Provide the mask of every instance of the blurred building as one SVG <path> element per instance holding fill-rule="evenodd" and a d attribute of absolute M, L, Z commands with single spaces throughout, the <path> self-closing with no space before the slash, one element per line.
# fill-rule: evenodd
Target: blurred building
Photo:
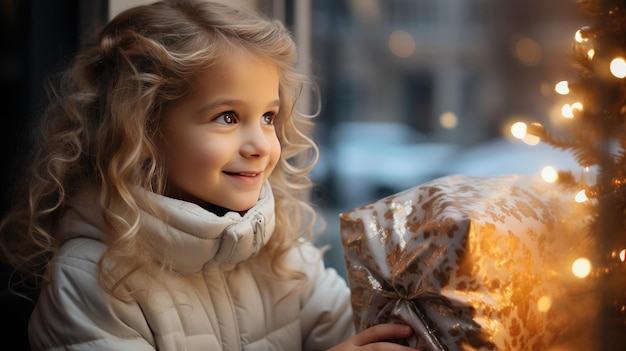
<path fill-rule="evenodd" d="M 323 107 L 322 124 L 329 127 L 342 121 L 392 120 L 412 126 L 431 135 L 434 139 L 468 145 L 499 135 L 501 126 L 508 119 L 522 116 L 542 120 L 550 102 L 545 86 L 542 93 L 541 84 L 548 83 L 568 69 L 567 54 L 574 31 L 581 25 L 576 4 L 571 0 L 539 1 L 453 0 L 317 0 L 312 3 L 312 37 L 313 69 L 321 86 Z"/>

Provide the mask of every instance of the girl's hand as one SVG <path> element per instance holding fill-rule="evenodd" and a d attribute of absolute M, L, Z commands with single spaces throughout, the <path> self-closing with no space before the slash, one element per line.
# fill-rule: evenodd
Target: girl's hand
<path fill-rule="evenodd" d="M 357 350 L 364 351 L 368 350 L 387 351 L 415 351 L 415 349 L 405 346 L 389 342 L 385 342 L 385 340 L 408 338 L 412 333 L 412 329 L 408 326 L 400 324 L 380 324 L 369 328 L 354 336 L 327 351 L 342 351 Z"/>

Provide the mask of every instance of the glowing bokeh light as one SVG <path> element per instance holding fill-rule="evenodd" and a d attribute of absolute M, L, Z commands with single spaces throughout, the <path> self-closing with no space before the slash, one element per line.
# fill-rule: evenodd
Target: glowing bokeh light
<path fill-rule="evenodd" d="M 619 257 L 622 262 L 624 262 L 626 259 L 626 249 L 622 249 L 619 254 Z"/>
<path fill-rule="evenodd" d="M 582 29 L 580 29 L 575 32 L 575 41 L 579 43 L 582 43 L 588 41 L 588 39 L 583 37 L 582 34 Z"/>
<path fill-rule="evenodd" d="M 533 66 L 537 64 L 541 61 L 543 53 L 541 47 L 538 42 L 528 37 L 522 37 L 517 39 L 513 45 L 513 52 L 516 58 L 522 63 L 529 66 Z"/>
<path fill-rule="evenodd" d="M 593 57 L 595 56 L 595 51 L 594 49 L 590 49 L 589 51 L 588 49 L 587 55 L 590 60 L 594 58 Z"/>
<path fill-rule="evenodd" d="M 541 176 L 543 180 L 549 183 L 553 183 L 557 181 L 558 179 L 558 172 L 554 168 L 550 166 L 547 166 L 542 169 Z"/>
<path fill-rule="evenodd" d="M 543 295 L 538 301 L 537 304 L 537 309 L 541 312 L 546 312 L 550 309 L 552 305 L 552 301 L 551 297 Z"/>
<path fill-rule="evenodd" d="M 392 32 L 388 40 L 389 50 L 395 55 L 402 58 L 406 58 L 411 56 L 415 51 L 416 47 L 416 43 L 413 37 L 410 33 L 400 30 Z"/>
<path fill-rule="evenodd" d="M 580 191 L 575 195 L 575 201 L 578 203 L 582 203 L 588 200 L 588 197 L 587 197 L 584 189 Z"/>
<path fill-rule="evenodd" d="M 541 140 L 540 137 L 530 134 L 527 133 L 522 139 L 523 142 L 528 145 L 533 146 L 537 145 L 539 144 Z"/>
<path fill-rule="evenodd" d="M 545 82 L 542 82 L 540 85 L 539 90 L 543 96 L 549 97 L 553 91 L 553 87 L 549 86 L 551 85 Z"/>
<path fill-rule="evenodd" d="M 458 124 L 458 118 L 455 113 L 450 112 L 446 112 L 442 114 L 441 114 L 439 118 L 440 125 L 444 128 L 447 129 L 451 129 L 455 128 Z"/>
<path fill-rule="evenodd" d="M 578 258 L 573 262 L 572 267 L 572 271 L 574 275 L 580 278 L 584 278 L 588 276 L 590 274 L 591 270 L 591 262 L 586 258 Z"/>
<path fill-rule="evenodd" d="M 622 78 L 626 77 L 626 62 L 623 58 L 619 57 L 614 59 L 613 59 L 610 64 L 610 70 L 612 74 L 616 77 L 621 79 Z"/>
<path fill-rule="evenodd" d="M 575 112 L 579 112 L 583 110 L 583 106 L 581 102 L 576 102 L 572 104 L 564 104 L 561 110 L 561 113 L 563 117 L 568 118 L 570 119 L 575 117 Z"/>
<path fill-rule="evenodd" d="M 515 122 L 511 127 L 511 133 L 515 138 L 519 139 L 523 139 L 527 134 L 527 124 L 523 122 Z"/>
<path fill-rule="evenodd" d="M 572 106 L 569 104 L 564 104 L 561 110 L 561 113 L 564 118 L 572 118 L 574 117 L 572 109 Z"/>
<path fill-rule="evenodd" d="M 569 89 L 569 85 L 568 81 L 559 81 L 555 86 L 555 90 L 558 94 L 565 95 L 569 94 L 570 90 Z"/>

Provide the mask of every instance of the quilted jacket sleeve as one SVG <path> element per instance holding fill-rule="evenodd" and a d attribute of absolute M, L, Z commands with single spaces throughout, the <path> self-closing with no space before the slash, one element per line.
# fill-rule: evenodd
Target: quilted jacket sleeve
<path fill-rule="evenodd" d="M 135 351 L 154 350 L 148 325 L 143 318 L 136 318 L 143 315 L 138 305 L 125 303 L 106 294 L 97 281 L 97 259 L 104 251 L 104 245 L 94 240 L 84 239 L 74 239 L 64 245 L 51 266 L 52 282 L 43 289 L 29 323 L 29 336 L 32 350 L 131 350 Z"/>
<path fill-rule="evenodd" d="M 353 316 L 350 301 L 350 292 L 343 278 L 339 276 L 333 268 L 326 268 L 320 258 L 321 254 L 319 250 L 311 246 L 303 246 L 302 249 L 304 270 L 309 279 L 307 288 L 302 296 L 301 324 L 304 350 L 325 350 L 340 343 L 354 334 Z"/>

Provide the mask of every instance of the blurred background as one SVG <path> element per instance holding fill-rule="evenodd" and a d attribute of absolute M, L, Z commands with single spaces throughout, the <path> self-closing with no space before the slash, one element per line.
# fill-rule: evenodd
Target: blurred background
<path fill-rule="evenodd" d="M 570 155 L 542 144 L 525 134 L 525 123 L 539 122 L 554 129 L 566 128 L 572 106 L 555 91 L 555 84 L 576 74 L 569 57 L 576 31 L 587 23 L 574 0 L 221 0 L 239 6 L 250 7 L 282 21 L 292 30 L 300 52 L 299 68 L 313 77 L 319 88 L 311 87 L 299 108 L 313 114 L 321 100 L 315 135 L 321 150 L 321 157 L 312 174 L 316 185 L 312 198 L 326 224 L 317 243 L 331 245 L 326 257 L 328 264 L 345 275 L 339 232 L 338 214 L 383 197 L 445 175 L 458 173 L 479 176 L 511 174 L 541 174 L 547 166 L 559 169 L 576 169 L 577 165 Z M 0 0 L 2 51 L 0 64 L 2 111 L 0 132 L 4 141 L 1 179 L 2 195 L 1 212 L 8 210 L 15 177 L 29 150 L 28 134 L 45 103 L 44 85 L 52 73 L 64 68 L 86 39 L 112 16 L 131 6 L 152 1 L 98 0 Z M 19 313 L 28 308 L 21 299 L 13 299 L 3 287 L 3 314 L 17 316 L 2 332 L 22 339 L 27 315 Z M 3 269 L 2 283 L 5 287 L 9 270 Z"/>

